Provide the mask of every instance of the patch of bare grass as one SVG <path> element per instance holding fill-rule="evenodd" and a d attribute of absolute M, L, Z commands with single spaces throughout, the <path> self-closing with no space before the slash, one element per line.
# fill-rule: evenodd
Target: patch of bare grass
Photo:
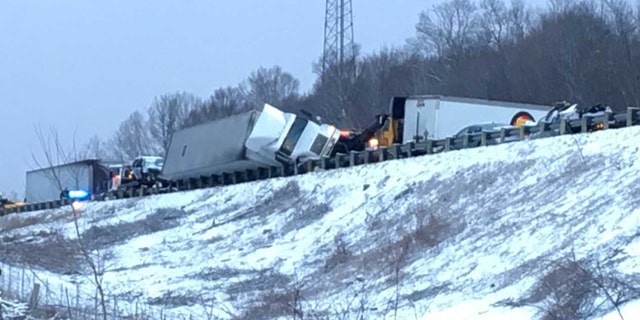
<path fill-rule="evenodd" d="M 253 207 L 240 213 L 233 217 L 215 224 L 216 227 L 230 223 L 236 222 L 242 220 L 247 220 L 259 217 L 266 219 L 268 215 L 293 207 L 300 198 L 300 187 L 296 181 L 289 181 L 285 186 L 279 189 L 275 190 L 269 195 L 255 204 Z M 256 224 L 260 224 L 263 222 L 259 222 Z"/>
<path fill-rule="evenodd" d="M 299 306 L 300 300 L 300 291 L 293 288 L 283 290 L 274 289 L 263 293 L 257 302 L 245 310 L 243 314 L 238 317 L 238 320 L 263 319 L 272 319 L 290 316 L 294 319 L 303 319 L 303 312 Z"/>
<path fill-rule="evenodd" d="M 344 240 L 344 234 L 338 234 L 334 239 L 334 243 L 335 247 L 331 254 L 325 259 L 324 272 L 326 273 L 331 271 L 338 266 L 346 263 L 350 261 L 354 256 L 352 252 L 348 249 L 346 244 Z"/>
<path fill-rule="evenodd" d="M 249 275 L 255 273 L 255 271 L 225 267 L 220 268 L 207 268 L 203 269 L 199 272 L 188 276 L 189 278 L 214 282 L 222 280 L 227 280 L 235 278 L 242 275 Z"/>
<path fill-rule="evenodd" d="M 16 265 L 21 265 L 31 267 L 39 267 L 49 271 L 64 274 L 79 274 L 83 272 L 79 246 L 77 240 L 68 239 L 56 232 L 48 232 L 46 235 L 42 234 L 38 242 L 33 237 L 24 239 L 15 239 L 9 243 L 4 243 L 0 248 L 0 255 L 4 258 L 3 262 Z"/>
<path fill-rule="evenodd" d="M 313 203 L 311 204 L 298 204 L 295 211 L 291 214 L 287 220 L 286 224 L 279 228 L 279 234 L 286 234 L 292 231 L 301 229 L 324 217 L 327 213 L 331 211 L 331 207 L 324 203 Z"/>
<path fill-rule="evenodd" d="M 174 308 L 186 306 L 191 306 L 198 305 L 201 301 L 200 297 L 202 292 L 194 291 L 189 291 L 183 294 L 181 293 L 176 293 L 172 291 L 168 291 L 159 297 L 147 299 L 147 303 L 150 305 L 156 305 L 166 307 Z"/>
<path fill-rule="evenodd" d="M 148 215 L 143 219 L 138 221 L 124 222 L 115 225 L 97 226 L 92 226 L 82 233 L 82 238 L 86 240 L 89 248 L 96 250 L 107 248 L 116 244 L 123 243 L 135 237 L 149 234 L 174 228 L 180 225 L 179 219 L 183 217 L 187 214 L 184 210 L 171 208 L 161 208 Z"/>
<path fill-rule="evenodd" d="M 291 282 L 291 278 L 284 274 L 270 270 L 261 270 L 251 275 L 247 275 L 248 279 L 231 284 L 227 287 L 226 292 L 233 297 L 237 297 L 239 295 L 249 294 L 253 292 L 264 292 L 276 288 L 284 289 Z"/>
<path fill-rule="evenodd" d="M 0 219 L 0 232 L 5 232 L 19 229 L 28 227 L 42 223 L 42 218 L 35 216 L 26 216 L 19 213 L 14 213 L 16 214 L 11 214 L 4 217 Z"/>

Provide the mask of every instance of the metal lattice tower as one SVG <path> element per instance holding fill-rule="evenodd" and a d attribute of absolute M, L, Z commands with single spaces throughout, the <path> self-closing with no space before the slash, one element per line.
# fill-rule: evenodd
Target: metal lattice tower
<path fill-rule="evenodd" d="M 337 76 L 341 78 L 353 76 L 355 73 L 355 47 L 353 31 L 352 0 L 326 0 L 325 24 L 324 29 L 324 48 L 322 60 L 322 75 L 324 80 L 327 71 L 331 68 L 336 68 Z"/>

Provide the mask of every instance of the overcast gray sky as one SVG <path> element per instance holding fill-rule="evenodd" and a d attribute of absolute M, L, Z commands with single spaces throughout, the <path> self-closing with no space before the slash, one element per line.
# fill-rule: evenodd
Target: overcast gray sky
<path fill-rule="evenodd" d="M 0 169 L 0 191 L 14 191 L 23 196 L 26 171 L 34 168 L 31 154 L 41 152 L 34 130 L 35 125 L 56 127 L 63 138 L 71 143 L 73 131 L 77 131 L 78 143 L 84 143 L 93 133 L 107 138 L 134 109 L 145 109 L 156 95 L 182 90 L 205 97 L 218 87 L 237 84 L 258 67 L 278 65 L 298 78 L 306 92 L 314 78 L 311 65 L 322 53 L 325 0 L 244 0 L 224 1 L 202 0 L 180 1 L 104 1 L 0 0 Z M 402 45 L 408 37 L 413 37 L 419 12 L 441 1 L 431 0 L 353 0 L 355 38 L 365 53 L 377 50 L 385 45 Z M 530 4 L 546 3 L 546 0 L 528 0 Z"/>

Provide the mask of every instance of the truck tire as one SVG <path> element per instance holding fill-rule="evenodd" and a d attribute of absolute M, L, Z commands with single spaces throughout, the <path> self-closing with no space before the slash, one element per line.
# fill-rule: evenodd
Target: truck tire
<path fill-rule="evenodd" d="M 156 176 L 154 172 L 148 172 L 150 173 L 143 174 L 143 182 L 146 186 L 151 187 L 155 184 L 156 180 Z"/>

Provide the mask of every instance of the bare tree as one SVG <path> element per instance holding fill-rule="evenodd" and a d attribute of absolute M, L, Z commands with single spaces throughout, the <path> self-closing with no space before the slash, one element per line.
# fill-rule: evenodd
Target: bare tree
<path fill-rule="evenodd" d="M 480 3 L 481 13 L 481 17 L 479 20 L 479 27 L 481 31 L 481 40 L 489 46 L 496 48 L 501 48 L 508 35 L 508 16 L 506 4 L 501 0 L 482 0 Z"/>
<path fill-rule="evenodd" d="M 359 63 L 359 74 L 354 84 L 353 101 L 346 112 L 352 124 L 362 127 L 368 126 L 373 120 L 373 114 L 388 112 L 390 97 L 398 95 L 406 95 L 411 93 L 412 83 L 414 80 L 411 76 L 412 70 L 406 62 L 414 56 L 397 49 L 388 48 L 384 48 L 363 58 Z"/>
<path fill-rule="evenodd" d="M 184 120 L 181 126 L 183 128 L 200 124 L 210 121 L 226 117 L 249 110 L 250 106 L 242 92 L 238 87 L 225 87 L 223 88 L 216 89 L 212 95 L 197 107 L 191 110 Z"/>
<path fill-rule="evenodd" d="M 135 111 L 120 125 L 113 138 L 110 144 L 114 147 L 114 152 L 116 157 L 121 160 L 128 160 L 143 155 L 150 155 L 161 151 L 160 150 L 154 149 L 152 145 L 147 122 L 142 113 L 138 111 Z"/>
<path fill-rule="evenodd" d="M 428 54 L 435 54 L 440 57 L 453 56 L 454 59 L 459 56 L 476 41 L 476 37 L 479 31 L 479 17 L 474 3 L 470 0 L 450 0 L 434 6 L 431 11 L 421 12 L 419 16 L 419 21 L 416 26 L 417 35 L 413 42 L 413 44 Z"/>
<path fill-rule="evenodd" d="M 194 95 L 183 92 L 179 92 L 171 94 L 166 94 L 155 98 L 148 110 L 149 121 L 148 119 L 150 137 L 154 143 L 154 150 L 160 150 L 163 154 L 166 153 L 172 134 L 179 129 L 184 122 L 190 112 L 202 104 L 202 100 Z"/>
<path fill-rule="evenodd" d="M 550 0 L 548 1 L 549 9 L 551 12 L 559 14 L 563 14 L 567 12 L 577 5 L 577 0 Z"/>
<path fill-rule="evenodd" d="M 357 97 L 365 88 L 361 87 L 363 74 L 361 67 L 357 62 L 360 56 L 360 47 L 357 43 L 352 56 L 343 63 L 335 62 L 323 71 L 321 67 L 322 66 L 321 59 L 313 65 L 313 70 L 318 76 L 314 88 L 313 96 L 305 98 L 305 104 L 307 108 L 313 110 L 316 114 L 337 125 L 354 128 L 359 125 L 358 120 L 358 116 L 366 116 L 359 113 L 356 109 L 364 107 L 358 104 Z"/>
<path fill-rule="evenodd" d="M 603 0 L 604 10 L 612 29 L 619 38 L 617 43 L 620 47 L 620 58 L 615 60 L 622 65 L 623 70 L 638 70 L 640 66 L 634 54 L 634 37 L 640 28 L 639 23 L 634 15 L 634 11 L 630 4 L 627 0 Z M 622 91 L 626 105 L 640 105 L 640 77 L 627 73 L 622 73 L 629 89 Z"/>
<path fill-rule="evenodd" d="M 75 203 L 71 203 L 69 207 L 73 215 L 73 221 L 75 233 L 77 240 L 75 243 L 77 250 L 89 269 L 90 274 L 88 276 L 98 293 L 99 303 L 101 309 L 102 319 L 107 320 L 107 305 L 103 281 L 104 274 L 107 270 L 106 259 L 106 255 L 98 250 L 91 250 L 89 244 L 90 239 L 83 238 L 78 219 L 79 213 Z M 75 139 L 71 142 L 72 147 L 69 151 L 63 145 L 57 130 L 54 128 L 50 128 L 50 136 L 46 136 L 41 130 L 37 129 L 37 136 L 44 155 L 44 162 L 39 162 L 37 158 L 32 152 L 32 156 L 36 163 L 41 163 L 49 169 L 59 164 L 61 159 L 66 162 L 70 156 L 76 156 Z M 65 182 L 57 170 L 50 169 L 50 179 L 61 191 L 66 188 Z"/>
<path fill-rule="evenodd" d="M 260 106 L 266 103 L 277 106 L 281 106 L 287 101 L 298 98 L 300 84 L 298 79 L 289 73 L 282 70 L 281 66 L 274 66 L 270 68 L 260 67 L 250 75 L 246 81 L 239 86 L 248 101 L 256 106 Z"/>
<path fill-rule="evenodd" d="M 511 0 L 511 4 L 510 8 L 508 8 L 506 13 L 508 22 L 508 33 L 511 38 L 516 41 L 521 41 L 530 30 L 532 22 L 532 15 L 531 10 L 526 7 L 523 0 Z"/>
<path fill-rule="evenodd" d="M 97 135 L 93 135 L 84 146 L 82 152 L 89 158 L 102 159 L 106 159 L 111 157 L 113 153 L 106 143 Z"/>

